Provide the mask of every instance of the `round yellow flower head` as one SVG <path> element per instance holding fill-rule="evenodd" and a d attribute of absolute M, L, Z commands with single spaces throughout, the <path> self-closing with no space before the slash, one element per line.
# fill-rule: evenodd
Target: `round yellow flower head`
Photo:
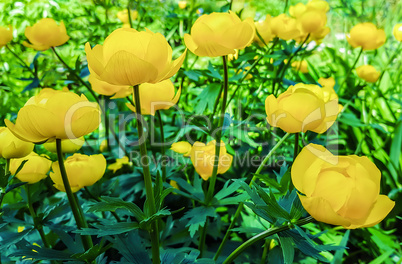
<path fill-rule="evenodd" d="M 85 46 L 89 70 L 94 77 L 110 84 L 124 86 L 132 86 L 144 83 L 156 83 L 168 79 L 178 71 L 182 64 L 185 56 L 186 51 L 177 59 L 172 62 L 172 49 L 161 33 L 154 33 L 149 30 L 140 32 L 131 28 L 121 28 L 112 32 L 105 40 L 103 45 L 97 45 L 92 48 L 88 42 Z"/>
<path fill-rule="evenodd" d="M 185 9 L 187 5 L 187 1 L 183 0 L 185 1 L 178 1 L 178 5 L 180 9 Z"/>
<path fill-rule="evenodd" d="M 345 156 L 334 156 L 322 146 L 313 144 L 308 144 L 300 153 L 295 160 L 292 166 L 291 173 L 292 182 L 296 188 L 301 194 L 298 194 L 303 206 L 310 215 L 317 220 L 326 223 L 334 225 L 340 225 L 347 229 L 351 229 L 374 226 L 384 219 L 394 206 L 395 202 L 391 200 L 385 195 L 380 195 L 380 185 L 381 171 L 366 157 L 359 157 L 355 155 Z"/>
<path fill-rule="evenodd" d="M 229 11 L 229 13 L 214 13 L 202 15 L 196 20 L 191 29 L 191 34 L 184 34 L 184 40 L 188 49 L 198 56 L 216 57 L 235 53 L 235 49 L 243 49 L 251 44 L 255 34 L 255 30 L 254 23 L 252 18 L 248 18 L 243 21 L 233 12 Z"/>
<path fill-rule="evenodd" d="M 186 157 L 190 156 L 192 147 L 190 143 L 184 141 L 180 141 L 180 142 L 173 143 L 171 146 L 171 150 L 177 153 L 182 154 Z"/>
<path fill-rule="evenodd" d="M 11 41 L 13 37 L 12 32 L 12 28 L 10 25 L 8 29 L 4 27 L 0 27 L 0 48 L 4 46 L 9 42 Z"/>
<path fill-rule="evenodd" d="M 102 178 L 106 169 L 106 160 L 102 154 L 92 155 L 89 156 L 81 154 L 75 153 L 74 155 L 70 156 L 66 159 L 64 163 L 69 183 L 73 192 L 76 192 L 83 187 L 92 185 Z M 58 161 L 52 164 L 52 168 L 53 172 L 50 173 L 50 177 L 54 183 L 54 187 L 61 191 L 65 191 L 65 190 L 60 170 Z"/>
<path fill-rule="evenodd" d="M 396 40 L 399 40 L 397 41 L 402 42 L 402 23 L 398 23 L 400 24 L 396 24 L 393 29 L 393 34 Z"/>
<path fill-rule="evenodd" d="M 279 38 L 284 40 L 297 39 L 301 33 L 300 34 L 300 30 L 297 27 L 297 23 L 296 19 L 290 17 L 285 14 L 281 14 L 276 17 L 271 18 L 271 30 L 273 35 L 278 37 Z"/>
<path fill-rule="evenodd" d="M 145 83 L 140 85 L 139 88 L 141 108 L 141 115 L 150 115 L 154 116 L 157 110 L 168 109 L 177 103 L 179 99 L 181 93 L 181 89 L 179 89 L 175 96 L 174 90 L 174 86 L 171 80 L 168 79 L 156 84 Z M 126 105 L 134 112 L 136 112 L 135 106 L 128 103 Z M 134 94 L 133 96 L 133 101 L 135 102 Z"/>
<path fill-rule="evenodd" d="M 323 87 L 328 87 L 332 89 L 333 89 L 336 83 L 334 78 L 333 77 L 325 78 L 321 77 L 320 79 L 319 77 L 318 83 Z"/>
<path fill-rule="evenodd" d="M 190 155 L 191 160 L 194 167 L 196 171 L 204 180 L 208 180 L 212 175 L 214 163 L 215 155 L 215 148 L 216 140 L 212 140 L 206 145 L 198 141 L 193 144 Z M 218 166 L 218 174 L 222 174 L 226 172 L 230 167 L 233 160 L 233 156 L 227 153 L 225 145 L 222 140 L 220 148 L 220 152 Z"/>
<path fill-rule="evenodd" d="M 363 65 L 356 68 L 357 75 L 362 79 L 368 82 L 374 83 L 377 81 L 381 74 L 382 73 L 378 71 L 371 65 Z"/>
<path fill-rule="evenodd" d="M 100 120 L 100 111 L 98 103 L 89 102 L 87 98 L 83 95 L 80 96 L 67 90 L 56 90 L 44 87 L 38 95 L 31 97 L 23 107 L 19 110 L 15 125 L 10 120 L 5 120 L 6 125 L 14 135 L 23 140 L 36 143 L 42 143 L 50 139 L 73 139 L 81 137 L 90 133 L 99 127 Z"/>
<path fill-rule="evenodd" d="M 292 62 L 291 66 L 297 71 L 300 71 L 302 73 L 308 73 L 308 66 L 307 61 L 303 60 L 304 61 L 296 61 Z"/>
<path fill-rule="evenodd" d="M 315 9 L 308 9 L 300 15 L 298 19 L 299 24 L 300 23 L 302 31 L 307 34 L 316 32 L 320 31 L 325 27 L 327 20 L 327 18 L 325 13 L 319 10 Z"/>
<path fill-rule="evenodd" d="M 293 17 L 297 18 L 299 17 L 306 11 L 307 7 L 302 3 L 300 2 L 293 6 L 290 6 L 289 9 L 289 14 Z"/>
<path fill-rule="evenodd" d="M 330 7 L 328 2 L 324 0 L 311 0 L 306 4 L 307 8 L 312 8 L 320 11 L 325 13 L 329 11 Z"/>
<path fill-rule="evenodd" d="M 17 178 L 22 181 L 31 184 L 35 183 L 47 177 L 47 173 L 49 172 L 52 162 L 47 156 L 40 156 L 32 151 L 28 156 L 21 158 L 15 159 L 11 159 L 10 164 L 10 173 L 15 174 L 17 170 L 23 161 L 27 159 L 27 161 L 22 168 L 16 175 Z"/>
<path fill-rule="evenodd" d="M 354 26 L 350 31 L 350 35 L 346 37 L 348 42 L 354 48 L 361 47 L 365 50 L 374 50 L 380 47 L 384 44 L 386 40 L 386 36 L 384 30 L 378 28 L 372 23 L 366 22 L 368 23 L 360 23 Z"/>
<path fill-rule="evenodd" d="M 255 22 L 255 26 L 256 30 L 263 40 L 264 40 L 265 44 L 268 44 L 274 37 L 273 33 L 272 35 L 271 25 L 271 21 L 272 17 L 270 15 L 266 15 L 266 17 L 264 21 Z M 257 34 L 255 34 L 254 38 L 254 42 L 257 42 L 259 46 L 264 46 L 264 43 L 262 42 Z"/>
<path fill-rule="evenodd" d="M 127 9 L 125 9 L 123 10 L 118 12 L 117 15 L 118 19 L 124 24 L 129 24 L 129 18 Z M 131 10 L 131 18 L 132 20 L 136 20 L 138 16 L 138 11 L 136 10 Z"/>
<path fill-rule="evenodd" d="M 305 132 L 308 130 L 318 133 L 324 133 L 333 125 L 342 106 L 338 105 L 338 97 L 333 88 L 327 87 L 320 88 L 318 85 L 298 83 L 298 84 L 289 87 L 284 93 L 280 94 L 276 99 L 274 95 L 269 95 L 265 101 L 265 105 L 268 123 L 274 127 L 278 127 L 289 133 Z"/>
<path fill-rule="evenodd" d="M 89 81 L 93 90 L 99 94 L 105 95 L 108 96 L 112 96 L 111 99 L 124 98 L 130 95 L 132 91 L 132 87 L 131 87 L 127 85 L 114 85 L 101 80 L 95 76 L 97 75 L 95 74 L 90 74 L 89 77 L 88 81 Z"/>
<path fill-rule="evenodd" d="M 7 127 L 0 127 L 0 157 L 5 159 L 18 158 L 24 157 L 31 153 L 33 151 L 34 145 L 33 143 L 25 141 L 23 141 L 15 136 L 14 135 Z"/>
<path fill-rule="evenodd" d="M 52 47 L 60 46 L 69 40 L 69 36 L 67 35 L 65 26 L 62 20 L 59 25 L 51 18 L 43 18 L 31 27 L 32 26 L 28 26 L 25 30 L 25 35 L 31 44 L 25 41 L 23 43 L 24 46 L 32 48 L 39 51 L 46 50 Z"/>
<path fill-rule="evenodd" d="M 108 165 L 107 169 L 110 170 L 112 170 L 115 174 L 115 172 L 123 167 L 123 165 L 130 165 L 129 157 L 125 156 L 122 158 L 118 159 L 117 158 L 115 163 Z"/>
<path fill-rule="evenodd" d="M 65 139 L 61 141 L 62 151 L 64 153 L 74 153 L 78 151 L 82 147 L 85 142 L 84 136 L 76 139 Z M 54 140 L 50 140 L 45 143 L 44 144 L 45 149 L 51 152 L 56 153 L 57 153 L 56 145 L 56 141 Z"/>

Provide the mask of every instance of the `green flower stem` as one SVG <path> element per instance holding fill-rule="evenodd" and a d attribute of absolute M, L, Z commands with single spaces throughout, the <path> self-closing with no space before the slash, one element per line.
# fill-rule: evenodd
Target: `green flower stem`
<path fill-rule="evenodd" d="M 149 159 L 147 154 L 146 141 L 143 137 L 143 129 L 142 122 L 140 96 L 139 89 L 139 85 L 133 86 L 137 121 L 138 138 L 140 151 L 143 170 L 145 187 L 146 191 L 146 199 L 148 200 L 149 210 L 150 215 L 154 215 L 156 212 L 156 208 L 153 190 L 152 182 L 152 178 L 150 173 L 149 164 Z M 149 231 L 151 239 L 152 249 L 152 257 L 153 263 L 160 263 L 159 240 L 158 221 L 156 220 L 152 222 L 151 228 Z"/>
<path fill-rule="evenodd" d="M 300 44 L 296 50 L 290 57 L 286 64 L 281 68 L 279 68 L 277 76 L 279 76 L 279 78 L 275 77 L 274 79 L 272 91 L 272 94 L 276 95 L 276 84 L 283 79 L 284 75 L 285 75 L 286 71 L 289 67 L 289 65 L 291 65 L 292 60 L 298 53 L 302 48 L 309 38 L 310 36 L 310 34 L 307 35 L 307 36 L 301 44 Z"/>
<path fill-rule="evenodd" d="M 0 184 L 1 182 L 0 189 L 0 218 L 1 220 L 2 212 L 2 202 L 4 197 L 6 193 L 5 191 L 8 184 L 8 176 L 10 163 L 10 159 L 6 159 L 6 163 L 4 167 L 4 179 L 0 179 Z M 4 186 L 1 185 L 5 184 L 4 185 Z"/>
<path fill-rule="evenodd" d="M 244 205 L 244 203 L 240 203 L 230 224 L 222 241 L 216 253 L 215 252 L 214 260 L 216 261 L 221 253 L 221 252 L 229 237 L 230 233 L 234 226 L 236 222 L 238 217 L 239 217 Z M 253 177 L 250 182 L 249 185 L 251 187 L 255 181 L 257 177 L 256 175 L 260 174 L 260 173 L 267 162 L 268 162 L 271 157 L 279 147 L 286 139 L 290 134 L 291 133 L 286 133 L 269 152 L 260 165 L 257 169 L 254 176 Z"/>
<path fill-rule="evenodd" d="M 71 189 L 69 182 L 64 164 L 62 149 L 61 143 L 61 139 L 56 139 L 56 147 L 60 172 L 62 177 L 63 183 L 67 196 L 70 206 L 78 228 L 81 229 L 88 225 L 87 224 L 83 214 L 81 214 L 79 206 L 77 201 Z M 91 236 L 87 235 L 81 235 L 82 242 L 85 250 L 86 251 L 91 248 L 93 244 Z"/>
<path fill-rule="evenodd" d="M 166 166 L 165 147 L 165 141 L 164 132 L 163 123 L 161 115 L 160 110 L 157 110 L 156 113 L 159 123 L 160 132 L 161 136 L 161 153 L 162 157 L 161 160 L 162 178 L 163 182 L 166 181 L 167 172 L 166 171 Z"/>
<path fill-rule="evenodd" d="M 102 202 L 100 198 L 92 194 L 87 187 L 84 187 L 84 189 L 86 192 L 90 197 L 98 202 Z M 115 211 L 110 211 L 110 212 L 114 217 L 117 221 L 118 222 L 122 222 L 122 221 Z"/>
<path fill-rule="evenodd" d="M 266 259 L 269 249 L 271 240 L 267 239 L 264 244 L 264 247 L 261 259 L 260 264 L 264 264 L 266 263 Z"/>
<path fill-rule="evenodd" d="M 36 72 L 31 69 L 22 59 L 22 58 L 17 55 L 19 54 L 17 54 L 13 51 L 11 49 L 8 45 L 6 45 L 6 49 L 11 53 L 19 60 L 23 67 L 27 69 L 35 78 L 39 79 L 39 78 Z M 39 87 L 43 88 L 43 87 L 39 82 Z"/>
<path fill-rule="evenodd" d="M 228 256 L 222 264 L 226 264 L 233 263 L 233 262 L 242 252 L 255 243 L 280 232 L 288 230 L 294 227 L 293 226 L 293 225 L 300 226 L 307 224 L 314 221 L 314 219 L 310 216 L 303 219 L 297 220 L 294 224 L 290 224 L 279 227 L 274 227 L 263 232 L 251 238 L 242 244 Z"/>
<path fill-rule="evenodd" d="M 205 222 L 203 227 L 201 227 L 201 233 L 200 233 L 198 249 L 200 252 L 199 258 L 202 258 L 203 256 L 205 246 L 206 236 L 208 225 L 208 217 Z"/>
<path fill-rule="evenodd" d="M 33 220 L 35 229 L 37 229 L 41 237 L 43 243 L 46 248 L 50 248 L 50 244 L 48 242 L 44 232 L 42 224 L 38 221 L 38 218 L 33 207 L 31 197 L 31 188 L 30 184 L 26 184 L 25 187 L 27 196 L 28 208 L 30 213 Z"/>
<path fill-rule="evenodd" d="M 339 95 L 341 95 L 341 92 L 344 85 L 347 81 L 349 77 L 356 65 L 363 52 L 363 48 L 361 47 L 357 57 L 356 58 L 353 64 L 348 71 L 344 80 L 340 85 L 339 87 L 338 94 Z"/>
<path fill-rule="evenodd" d="M 294 151 L 293 162 L 294 162 L 299 152 L 299 133 L 295 133 Z"/>
<path fill-rule="evenodd" d="M 128 17 L 130 28 L 133 28 L 133 24 L 131 14 L 131 9 L 129 4 L 128 3 L 126 10 L 127 8 L 128 16 Z"/>
<path fill-rule="evenodd" d="M 84 81 L 76 72 L 76 71 L 71 68 L 61 57 L 57 52 L 55 48 L 56 47 L 51 47 L 51 48 L 53 52 L 59 60 L 68 70 L 81 84 L 85 86 L 87 90 L 91 93 L 95 100 L 99 103 L 99 99 L 95 93 L 91 88 L 89 84 Z"/>

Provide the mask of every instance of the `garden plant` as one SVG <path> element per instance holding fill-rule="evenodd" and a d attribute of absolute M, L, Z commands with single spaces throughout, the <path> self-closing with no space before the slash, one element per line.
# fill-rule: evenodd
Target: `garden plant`
<path fill-rule="evenodd" d="M 196 0 L 183 1 L 169 0 L 1 0 L 0 5 L 0 236 L 0 263 L 132 263 L 136 264 L 245 263 L 386 263 L 402 263 L 401 231 L 402 193 L 402 2 L 365 0 L 222 0 L 218 1 Z"/>

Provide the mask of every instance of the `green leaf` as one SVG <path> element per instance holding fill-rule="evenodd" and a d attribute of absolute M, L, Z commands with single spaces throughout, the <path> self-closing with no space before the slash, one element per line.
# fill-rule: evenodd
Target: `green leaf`
<path fill-rule="evenodd" d="M 345 251 L 346 245 L 347 245 L 350 233 L 350 230 L 347 230 L 344 235 L 339 246 L 345 247 L 344 248 L 336 250 L 335 255 L 334 253 L 334 258 L 332 259 L 331 264 L 342 264 L 343 255 Z"/>
<path fill-rule="evenodd" d="M 214 217 L 214 218 L 218 215 L 213 207 L 209 207 L 201 206 L 202 207 L 197 207 L 193 208 L 186 212 L 184 216 L 179 220 L 185 222 L 187 221 L 186 226 L 187 227 L 189 227 L 190 236 L 194 238 L 195 232 L 200 228 L 198 227 L 203 227 L 206 221 L 207 217 Z"/>
<path fill-rule="evenodd" d="M 32 227 L 24 229 L 22 232 L 13 233 L 5 232 L 1 232 L 0 236 L 1 240 L 0 250 L 4 250 L 8 248 L 10 246 L 14 245 L 21 240 L 30 233 L 33 229 L 33 227 Z"/>
<path fill-rule="evenodd" d="M 293 263 L 295 250 L 294 249 L 293 240 L 291 237 L 287 236 L 279 236 L 279 239 L 283 255 L 285 264 L 291 264 Z"/>
<path fill-rule="evenodd" d="M 210 62 L 208 64 L 208 68 L 209 72 L 206 72 L 207 75 L 214 78 L 219 79 L 217 80 L 222 80 L 222 77 L 219 73 L 213 66 Z"/>
<path fill-rule="evenodd" d="M 101 198 L 104 202 L 99 202 L 91 206 L 88 210 L 88 212 L 99 212 L 110 211 L 114 211 L 118 209 L 125 209 L 129 211 L 137 220 L 139 222 L 145 219 L 146 217 L 144 213 L 142 211 L 136 204 L 129 202 L 123 201 L 122 199 L 113 197 L 102 196 Z"/>
<path fill-rule="evenodd" d="M 122 254 L 125 260 L 132 264 L 152 264 L 152 262 L 144 245 L 143 239 L 139 236 L 138 231 L 129 232 L 127 236 L 121 235 L 117 235 L 115 239 L 111 240 L 115 249 L 121 254 Z"/>
<path fill-rule="evenodd" d="M 170 211 L 166 209 L 163 209 L 156 212 L 156 213 L 146 218 L 139 223 L 139 227 L 142 229 L 148 229 L 153 221 L 157 219 L 163 218 L 163 217 L 171 215 Z"/>
<path fill-rule="evenodd" d="M 194 105 L 194 109 L 195 113 L 199 115 L 200 114 L 204 112 L 207 106 L 208 106 L 211 111 L 213 110 L 213 107 L 221 87 L 221 84 L 214 83 L 210 83 L 212 84 L 207 85 L 199 95 L 196 100 L 198 101 Z"/>
<path fill-rule="evenodd" d="M 72 232 L 77 233 L 78 233 L 82 235 L 97 235 L 97 237 L 101 237 L 111 235 L 115 235 L 125 233 L 139 228 L 139 224 L 136 222 L 121 222 L 119 223 L 114 223 L 107 225 L 93 225 L 94 228 L 84 228 L 80 230 L 76 230 Z"/>

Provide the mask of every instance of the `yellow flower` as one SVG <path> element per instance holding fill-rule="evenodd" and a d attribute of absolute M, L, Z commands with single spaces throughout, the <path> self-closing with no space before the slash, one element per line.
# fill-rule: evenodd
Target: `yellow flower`
<path fill-rule="evenodd" d="M 347 229 L 351 229 L 374 226 L 385 218 L 396 204 L 385 195 L 379 195 L 380 187 L 381 171 L 366 157 L 359 157 L 355 155 L 345 156 L 334 156 L 322 146 L 313 144 L 309 144 L 300 152 L 292 166 L 291 173 L 292 181 L 297 190 L 302 193 L 299 197 L 306 211 L 314 218 L 319 221 L 335 225 L 340 225 Z"/>
<path fill-rule="evenodd" d="M 16 174 L 16 177 L 23 182 L 28 182 L 26 183 L 32 184 L 37 182 L 47 177 L 47 173 L 49 172 L 51 165 L 51 160 L 46 156 L 40 156 L 32 151 L 28 156 L 21 158 L 15 159 L 11 159 L 10 164 L 10 173 L 15 174 L 18 168 L 24 160 L 28 160 L 23 166 L 21 170 Z"/>
<path fill-rule="evenodd" d="M 299 2 L 299 3 L 295 4 L 297 5 L 291 6 L 289 8 L 289 14 L 293 17 L 297 18 L 301 16 L 306 10 L 306 5 L 303 5 L 305 4 Z"/>
<path fill-rule="evenodd" d="M 402 40 L 402 23 L 398 23 L 400 24 L 396 24 L 393 29 L 393 34 L 397 41 L 398 40 L 400 43 Z"/>
<path fill-rule="evenodd" d="M 382 73 L 378 71 L 371 65 L 363 65 L 356 68 L 357 75 L 362 79 L 368 82 L 374 83 L 377 81 L 381 74 Z"/>
<path fill-rule="evenodd" d="M 324 12 L 328 12 L 330 8 L 328 2 L 324 0 L 311 0 L 306 4 L 307 8 L 312 8 L 320 11 L 326 13 Z"/>
<path fill-rule="evenodd" d="M 290 17 L 285 14 L 281 14 L 281 15 L 272 18 L 271 21 L 271 30 L 273 35 L 276 36 L 281 39 L 286 40 L 294 39 L 298 38 L 300 34 L 300 30 L 297 27 L 297 23 L 296 19 Z"/>
<path fill-rule="evenodd" d="M 191 160 L 194 167 L 196 171 L 204 180 L 208 180 L 212 175 L 215 156 L 215 150 L 216 140 L 212 140 L 206 145 L 198 141 L 193 144 L 190 155 Z M 226 149 L 225 144 L 221 142 L 219 159 L 218 168 L 218 174 L 222 174 L 226 172 L 230 167 L 232 163 L 233 159 L 232 155 L 226 153 Z"/>
<path fill-rule="evenodd" d="M 272 35 L 271 25 L 271 21 L 272 17 L 270 15 L 266 15 L 266 17 L 264 21 L 255 22 L 255 24 L 256 30 L 263 40 L 264 40 L 265 44 L 268 44 L 274 37 L 273 33 Z M 264 46 L 264 44 L 256 33 L 254 37 L 254 42 L 257 42 L 260 46 Z"/>
<path fill-rule="evenodd" d="M 252 18 L 248 18 L 243 21 L 233 12 L 229 11 L 229 13 L 214 13 L 202 15 L 196 20 L 191 29 L 191 34 L 184 34 L 184 40 L 186 45 L 192 52 L 198 56 L 205 56 L 212 57 L 223 56 L 235 53 L 235 49 L 244 49 L 245 47 L 250 45 L 254 37 L 255 29 Z"/>
<path fill-rule="evenodd" d="M 239 52 L 238 49 L 235 49 L 235 53 L 234 54 L 230 54 L 226 55 L 228 56 L 228 61 L 230 61 L 238 59 Z"/>
<path fill-rule="evenodd" d="M 90 44 L 86 42 L 85 49 L 87 56 L 89 70 L 94 77 L 113 85 L 128 86 L 132 86 L 144 83 L 156 83 L 168 79 L 178 71 L 182 64 L 185 56 L 186 51 L 177 59 L 172 62 L 172 49 L 161 33 L 154 33 L 149 30 L 141 32 L 131 28 L 121 28 L 112 32 L 106 39 L 103 45 L 97 45 L 91 49 Z"/>
<path fill-rule="evenodd" d="M 26 157 L 24 156 L 26 156 L 33 151 L 34 146 L 35 145 L 30 142 L 23 141 L 15 136 L 13 134 L 7 127 L 0 127 L 0 157 L 5 159 Z"/>
<path fill-rule="evenodd" d="M 318 85 L 298 83 L 298 84 L 289 87 L 284 93 L 280 94 L 276 99 L 274 95 L 269 95 L 265 102 L 268 123 L 274 127 L 278 127 L 289 133 L 305 132 L 308 130 L 318 133 L 323 133 L 329 129 L 334 123 L 341 108 L 338 104 L 338 97 L 333 88 L 327 87 L 320 88 Z"/>
<path fill-rule="evenodd" d="M 351 30 L 349 36 L 346 36 L 348 43 L 354 48 L 361 47 L 365 50 L 372 50 L 376 49 L 380 47 L 384 44 L 386 40 L 386 36 L 384 30 L 378 28 L 372 23 L 360 23 L 354 26 Z"/>
<path fill-rule="evenodd" d="M 60 22 L 60 25 L 57 25 L 55 21 L 51 18 L 44 18 L 32 26 L 28 26 L 25 30 L 25 35 L 31 44 L 25 41 L 23 43 L 24 46 L 32 48 L 40 51 L 49 49 L 50 47 L 54 47 L 59 46 L 63 44 L 69 40 L 69 36 L 67 35 L 65 26 L 63 22 Z"/>
<path fill-rule="evenodd" d="M 13 37 L 12 32 L 12 27 L 10 26 L 9 25 L 8 29 L 4 27 L 0 27 L 0 48 L 4 46 L 9 42 L 11 41 Z"/>
<path fill-rule="evenodd" d="M 308 73 L 308 66 L 307 61 L 303 60 L 304 61 L 296 61 L 292 62 L 291 66 L 297 71 L 299 71 L 303 73 Z"/>
<path fill-rule="evenodd" d="M 172 180 L 170 180 L 169 184 L 174 188 L 180 190 L 179 186 L 176 181 Z"/>
<path fill-rule="evenodd" d="M 64 162 L 69 183 L 73 192 L 76 192 L 83 187 L 92 185 L 101 179 L 106 169 L 106 160 L 102 154 L 92 155 L 89 156 L 81 154 L 76 153 L 73 155 L 68 157 Z M 50 177 L 54 183 L 54 187 L 61 191 L 65 191 L 65 190 L 61 175 L 58 160 L 57 162 L 53 162 L 52 167 L 53 172 L 50 173 Z"/>
<path fill-rule="evenodd" d="M 145 83 L 140 85 L 139 90 L 140 94 L 141 110 L 141 115 L 150 115 L 154 116 L 157 110 L 168 109 L 177 103 L 179 99 L 181 93 L 181 89 L 179 88 L 178 92 L 174 95 L 174 86 L 172 82 L 168 79 L 156 84 Z M 128 103 L 126 105 L 134 112 L 136 112 L 135 106 Z M 134 94 L 133 96 L 133 101 L 135 102 Z"/>
<path fill-rule="evenodd" d="M 184 141 L 180 141 L 180 142 L 173 143 L 171 147 L 171 150 L 177 153 L 182 154 L 186 157 L 190 156 L 192 147 L 190 143 Z"/>
<path fill-rule="evenodd" d="M 187 5 L 187 1 L 178 1 L 178 5 L 180 9 L 185 9 Z"/>
<path fill-rule="evenodd" d="M 107 169 L 113 171 L 114 174 L 115 172 L 123 167 L 123 165 L 130 165 L 129 157 L 125 156 L 122 158 L 118 159 L 117 158 L 115 163 L 108 165 Z"/>
<path fill-rule="evenodd" d="M 107 151 L 107 141 L 106 139 L 102 141 L 99 147 L 100 152 L 104 152 Z"/>
<path fill-rule="evenodd" d="M 130 95 L 132 91 L 132 87 L 125 85 L 114 85 L 101 80 L 97 78 L 95 74 L 90 74 L 88 81 L 89 81 L 93 90 L 98 93 L 104 95 L 108 96 L 112 96 L 111 99 L 124 98 Z"/>
<path fill-rule="evenodd" d="M 87 98 L 82 94 L 81 96 L 67 90 L 56 90 L 48 88 L 43 88 L 38 95 L 31 97 L 23 107 L 19 110 L 15 125 L 8 120 L 5 120 L 6 125 L 14 135 L 26 141 L 37 143 L 46 141 L 50 139 L 73 139 L 81 137 L 90 133 L 99 127 L 100 119 L 100 111 L 98 103 L 89 102 Z"/>
<path fill-rule="evenodd" d="M 320 31 L 325 27 L 327 19 L 326 15 L 324 12 L 314 9 L 308 9 L 304 12 L 302 13 L 298 19 L 299 24 L 300 23 L 302 31 L 307 34 L 316 32 Z"/>
<path fill-rule="evenodd" d="M 118 19 L 124 24 L 129 24 L 129 18 L 127 9 L 125 9 L 123 10 L 118 12 L 117 15 Z M 138 11 L 136 10 L 131 10 L 131 18 L 132 20 L 136 20 L 138 16 Z"/>
<path fill-rule="evenodd" d="M 83 145 L 85 142 L 84 136 L 79 138 L 75 139 L 65 139 L 61 141 L 62 148 L 62 152 L 65 153 L 74 153 L 78 151 Z M 45 149 L 51 152 L 56 153 L 57 153 L 56 145 L 56 141 L 54 140 L 50 140 L 45 143 L 44 144 Z"/>
<path fill-rule="evenodd" d="M 323 87 L 328 87 L 332 89 L 333 89 L 336 83 L 334 78 L 333 77 L 325 78 L 321 77 L 320 79 L 319 77 L 318 83 Z"/>

